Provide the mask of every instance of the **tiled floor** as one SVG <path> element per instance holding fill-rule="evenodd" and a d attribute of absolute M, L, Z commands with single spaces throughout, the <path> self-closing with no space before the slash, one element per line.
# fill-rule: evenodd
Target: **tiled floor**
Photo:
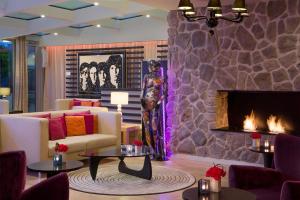
<path fill-rule="evenodd" d="M 167 166 L 183 170 L 190 173 L 198 179 L 204 176 L 206 169 L 210 167 L 214 163 L 223 164 L 227 170 L 231 164 L 244 164 L 249 165 L 249 163 L 245 163 L 232 161 L 219 160 L 207 158 L 203 158 L 191 156 L 180 154 L 181 155 L 176 155 L 172 157 L 169 161 L 161 162 L 153 161 L 153 165 L 158 165 Z M 99 195 L 84 193 L 72 190 L 70 190 L 70 200 L 105 200 L 103 199 L 112 200 L 159 200 L 157 199 L 164 200 L 181 200 L 182 191 L 180 191 L 158 195 L 133 196 L 111 196 Z M 30 186 L 35 184 L 44 179 L 45 178 L 40 178 L 35 175 L 28 175 L 26 182 L 26 187 L 30 187 Z M 130 161 L 128 160 L 129 165 L 142 162 L 142 159 L 131 159 Z M 222 186 L 228 186 L 228 180 L 227 176 L 222 179 Z M 111 161 L 104 164 L 112 164 L 117 161 Z"/>

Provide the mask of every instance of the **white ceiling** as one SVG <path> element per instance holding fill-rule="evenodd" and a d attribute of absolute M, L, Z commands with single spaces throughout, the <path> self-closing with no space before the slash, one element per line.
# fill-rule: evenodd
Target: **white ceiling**
<path fill-rule="evenodd" d="M 92 25 L 101 24 L 102 28 L 100 29 L 107 29 L 113 31 L 122 29 L 127 23 L 131 23 L 132 20 L 118 21 L 110 19 L 113 17 L 120 17 L 132 14 L 133 15 L 143 15 L 150 14 L 151 16 L 150 20 L 160 20 L 166 22 L 166 17 L 169 5 L 165 5 L 163 9 L 160 4 L 154 5 L 148 5 L 148 1 L 128 0 L 80 0 L 89 3 L 99 2 L 99 5 L 73 11 L 70 11 L 49 6 L 49 5 L 67 1 L 65 0 L 0 0 L 0 38 L 5 39 L 25 35 L 36 34 L 34 33 L 43 32 L 52 33 L 57 32 L 61 35 L 80 35 L 80 32 L 87 32 L 83 29 L 73 29 L 68 26 L 73 26 L 78 24 L 87 23 Z M 19 12 L 31 14 L 40 16 L 42 14 L 46 15 L 46 18 L 39 18 L 34 20 L 26 21 L 17 19 L 8 18 L 4 16 L 15 14 Z M 140 21 L 143 21 L 144 17 L 140 17 Z M 138 23 L 138 17 L 135 21 Z M 163 3 L 165 0 L 161 0 Z"/>
<path fill-rule="evenodd" d="M 96 38 L 102 42 L 120 42 L 127 39 L 122 38 L 114 40 L 114 38 L 108 39 L 109 35 L 116 36 L 123 34 L 137 36 L 137 32 L 142 31 L 139 34 L 144 37 L 137 37 L 136 40 L 151 39 L 151 34 L 154 39 L 167 39 L 167 24 L 166 17 L 169 10 L 173 10 L 177 7 L 179 0 L 79 0 L 92 4 L 97 1 L 99 6 L 94 6 L 74 11 L 65 10 L 49 6 L 58 3 L 64 2 L 67 0 L 0 0 L 0 39 L 4 39 L 33 34 L 40 32 L 52 33 L 49 35 L 38 38 L 46 44 L 59 44 L 67 41 L 76 43 L 87 42 L 81 38 L 87 37 Z M 19 12 L 33 14 L 39 16 L 42 14 L 46 15 L 46 18 L 39 18 L 34 20 L 26 21 L 17 19 L 8 18 L 4 16 L 15 14 Z M 95 26 L 82 29 L 69 28 L 77 24 L 87 23 L 92 25 L 101 24 L 102 28 L 95 32 Z M 121 17 L 129 15 L 143 15 L 143 17 L 121 21 L 112 20 L 111 17 Z M 207 0 L 192 0 L 196 6 L 206 6 Z M 228 3 L 232 3 L 233 0 L 222 0 L 223 5 Z M 60 40 L 52 34 L 55 32 L 59 33 Z M 149 19 L 144 16 L 148 14 L 152 15 Z M 100 37 L 101 34 L 105 34 L 105 37 Z M 148 32 L 143 32 L 144 28 Z M 101 41 L 105 39 L 107 41 Z"/>

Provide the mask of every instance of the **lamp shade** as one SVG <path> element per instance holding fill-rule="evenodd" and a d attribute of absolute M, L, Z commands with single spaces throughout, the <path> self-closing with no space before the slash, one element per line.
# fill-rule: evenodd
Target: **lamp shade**
<path fill-rule="evenodd" d="M 235 0 L 233 5 L 232 10 L 235 12 L 245 12 L 247 11 L 246 6 L 245 0 Z"/>
<path fill-rule="evenodd" d="M 190 0 L 180 0 L 178 7 L 179 10 L 188 10 L 192 9 L 192 2 L 191 4 Z"/>
<path fill-rule="evenodd" d="M 128 93 L 126 92 L 111 92 L 111 104 L 123 105 L 127 105 L 128 103 Z"/>
<path fill-rule="evenodd" d="M 221 10 L 221 4 L 220 0 L 209 0 L 209 2 L 207 8 L 209 11 L 216 10 Z"/>
<path fill-rule="evenodd" d="M 5 96 L 9 96 L 10 94 L 10 88 L 6 87 L 1 87 L 0 90 L 0 95 Z"/>
<path fill-rule="evenodd" d="M 183 12 L 187 15 L 191 16 L 196 14 L 196 12 L 192 3 L 191 6 L 192 8 L 188 10 L 186 10 Z"/>

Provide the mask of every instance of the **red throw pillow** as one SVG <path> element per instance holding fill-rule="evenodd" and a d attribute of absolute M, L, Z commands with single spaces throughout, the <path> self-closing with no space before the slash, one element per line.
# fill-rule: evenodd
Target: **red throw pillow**
<path fill-rule="evenodd" d="M 86 114 L 88 115 L 83 115 L 84 117 L 85 123 L 86 133 L 89 134 L 93 134 L 94 130 L 94 115 L 90 114 Z"/>
<path fill-rule="evenodd" d="M 95 107 L 101 107 L 101 102 L 99 101 L 94 101 L 92 106 Z"/>
<path fill-rule="evenodd" d="M 29 117 L 43 118 L 50 119 L 51 118 L 51 114 L 49 113 L 45 113 L 47 114 L 33 115 Z"/>
<path fill-rule="evenodd" d="M 80 106 L 81 105 L 81 101 L 77 99 L 73 99 L 73 106 Z"/>
<path fill-rule="evenodd" d="M 64 139 L 66 134 L 66 131 L 65 126 L 66 128 L 64 117 L 56 117 L 58 118 L 53 118 L 49 119 L 49 139 L 52 140 Z"/>

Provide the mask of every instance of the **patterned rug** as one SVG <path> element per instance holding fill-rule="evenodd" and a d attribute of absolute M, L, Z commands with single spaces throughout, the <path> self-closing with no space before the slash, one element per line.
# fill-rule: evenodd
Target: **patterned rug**
<path fill-rule="evenodd" d="M 191 175 L 181 170 L 166 167 L 158 166 L 152 166 L 153 170 L 152 180 L 147 180 L 125 174 L 121 173 L 117 170 L 118 164 L 114 165 L 109 165 L 99 166 L 96 180 L 94 182 L 92 179 L 88 168 L 84 168 L 74 171 L 68 173 L 69 177 L 70 188 L 79 191 L 90 193 L 108 195 L 143 195 L 164 193 L 171 192 L 183 189 L 189 187 L 195 183 L 195 178 Z M 138 169 L 138 166 L 129 166 L 134 169 Z"/>

